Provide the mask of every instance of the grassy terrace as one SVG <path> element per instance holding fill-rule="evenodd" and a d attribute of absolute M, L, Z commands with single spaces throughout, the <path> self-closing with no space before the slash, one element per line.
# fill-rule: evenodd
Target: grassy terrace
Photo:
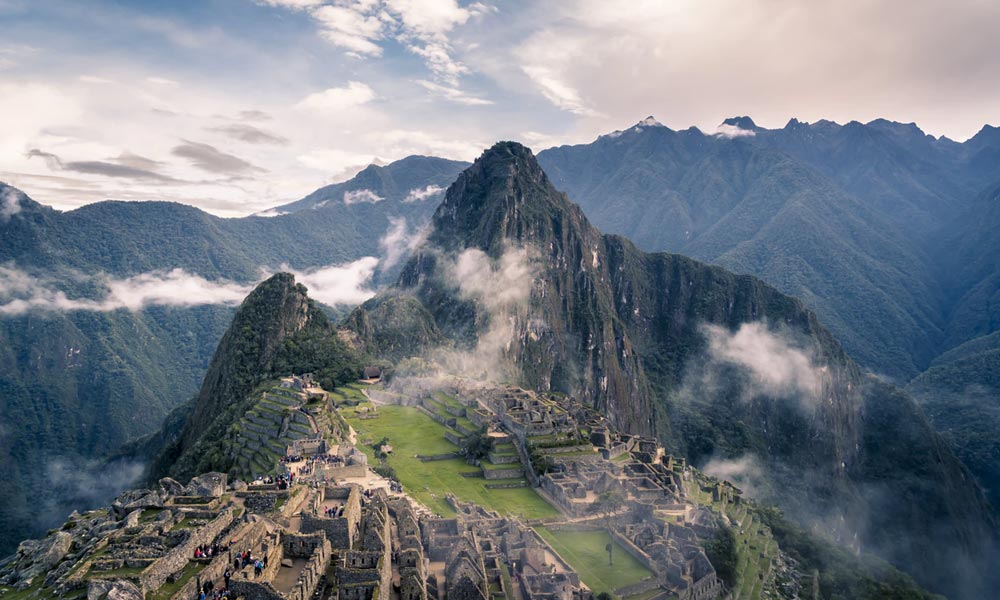
<path fill-rule="evenodd" d="M 540 526 L 536 530 L 579 574 L 584 583 L 596 594 L 603 592 L 613 593 L 615 589 L 638 582 L 654 574 L 625 551 L 619 544 L 615 543 L 613 554 L 614 566 L 608 565 L 608 552 L 604 549 L 611 538 L 606 531 L 553 531 Z"/>
<path fill-rule="evenodd" d="M 204 564 L 198 563 L 191 561 L 184 567 L 176 581 L 166 583 L 158 589 L 147 596 L 147 600 L 167 600 L 180 590 L 188 581 L 198 573 L 205 568 Z"/>
<path fill-rule="evenodd" d="M 466 464 L 462 459 L 422 462 L 415 455 L 435 455 L 455 452 L 459 449 L 443 437 L 446 429 L 417 408 L 397 406 L 385 406 L 378 409 L 378 418 L 358 419 L 358 410 L 371 405 L 364 404 L 357 407 L 340 409 L 343 417 L 358 433 L 359 447 L 367 453 L 372 464 L 376 463 L 373 449 L 366 442 L 376 442 L 386 437 L 395 449 L 389 461 L 407 492 L 436 512 L 446 516 L 454 516 L 445 499 L 446 494 L 451 493 L 461 500 L 474 502 L 504 514 L 515 514 L 529 519 L 559 516 L 558 511 L 546 502 L 530 488 L 487 489 L 485 479 L 463 477 L 461 473 L 482 473 L 478 467 Z"/>

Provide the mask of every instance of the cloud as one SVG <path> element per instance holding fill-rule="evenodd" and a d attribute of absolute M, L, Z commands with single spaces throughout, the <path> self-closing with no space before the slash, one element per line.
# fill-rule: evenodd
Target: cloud
<path fill-rule="evenodd" d="M 390 226 L 386 233 L 379 241 L 379 245 L 383 253 L 383 260 L 381 266 L 383 270 L 389 269 L 410 253 L 425 240 L 428 232 L 427 228 L 418 228 L 412 232 L 408 229 L 407 220 L 403 217 L 390 217 Z"/>
<path fill-rule="evenodd" d="M 769 331 L 762 322 L 743 323 L 735 333 L 714 325 L 705 325 L 704 329 L 708 344 L 708 356 L 719 363 L 736 366 L 746 371 L 750 376 L 751 388 L 749 392 L 755 396 L 764 395 L 776 398 L 797 397 L 809 404 L 814 404 L 822 392 L 825 370 L 814 365 L 810 356 L 805 350 L 793 346 L 775 332 Z"/>
<path fill-rule="evenodd" d="M 179 268 L 148 272 L 125 278 L 115 278 L 104 274 L 93 276 L 74 274 L 62 277 L 30 274 L 12 264 L 0 265 L 0 316 L 17 316 L 32 312 L 54 312 L 83 311 L 104 312 L 118 310 L 140 311 L 150 306 L 189 307 L 207 305 L 238 306 L 257 284 L 277 271 L 272 268 L 261 268 L 259 282 L 246 284 L 223 279 L 210 280 Z M 310 289 L 310 295 L 318 301 L 332 305 L 351 305 L 361 303 L 375 293 L 367 287 L 380 260 L 374 257 L 364 257 L 350 263 L 298 270 L 282 265 L 278 270 L 290 272 Z M 68 278 L 85 287 L 100 289 L 100 297 L 71 297 L 60 287 Z"/>
<path fill-rule="evenodd" d="M 6 222 L 22 210 L 20 203 L 21 193 L 14 189 L 9 187 L 4 189 L 0 196 L 0 223 Z"/>
<path fill-rule="evenodd" d="M 171 79 L 160 77 L 153 76 L 145 78 L 145 82 L 158 86 L 168 86 L 173 87 L 179 85 L 179 82 Z"/>
<path fill-rule="evenodd" d="M 325 0 L 254 0 L 259 4 L 273 7 L 288 8 L 298 10 L 303 10 L 309 8 L 317 7 L 323 4 Z"/>
<path fill-rule="evenodd" d="M 242 120 L 257 121 L 265 121 L 274 119 L 271 115 L 266 112 L 259 110 L 242 110 L 237 114 L 237 118 Z"/>
<path fill-rule="evenodd" d="M 308 13 L 319 27 L 320 36 L 332 44 L 345 50 L 347 54 L 358 58 L 383 56 L 383 43 L 390 39 L 403 45 L 408 51 L 423 58 L 426 65 L 436 78 L 452 83 L 469 70 L 462 62 L 454 58 L 448 36 L 455 28 L 468 22 L 472 17 L 489 13 L 496 9 L 477 2 L 463 8 L 456 0 L 363 0 L 351 3 L 322 4 L 308 0 L 263 0 L 266 4 Z"/>
<path fill-rule="evenodd" d="M 0 315 L 18 315 L 33 311 L 108 311 L 122 309 L 138 311 L 150 305 L 187 307 L 213 304 L 238 305 L 253 287 L 225 280 L 211 281 L 180 269 L 150 272 L 123 279 L 100 276 L 91 279 L 105 291 L 102 299 L 71 298 L 58 286 L 59 280 L 48 276 L 34 277 L 11 265 L 0 266 Z"/>
<path fill-rule="evenodd" d="M 106 161 L 63 161 L 58 155 L 38 149 L 30 149 L 27 154 L 28 158 L 35 157 L 43 158 L 50 169 L 54 171 L 68 171 L 110 177 L 152 181 L 166 183 L 180 183 L 175 179 L 152 170 L 163 164 L 147 158 L 129 153 L 123 153 L 117 158 Z"/>
<path fill-rule="evenodd" d="M 746 129 L 743 129 L 736 125 L 727 124 L 723 123 L 718 126 L 714 134 L 716 136 L 731 139 L 745 137 L 751 137 L 755 136 L 755 131 Z"/>
<path fill-rule="evenodd" d="M 438 195 L 445 191 L 445 188 L 434 184 L 430 184 L 422 188 L 415 188 L 410 190 L 402 202 L 407 203 L 419 202 Z"/>
<path fill-rule="evenodd" d="M 302 270 L 294 270 L 283 264 L 280 270 L 292 273 L 298 282 L 307 286 L 310 297 L 329 306 L 348 305 L 357 305 L 372 297 L 375 292 L 367 287 L 379 262 L 377 258 L 368 256 L 344 265 L 333 266 Z"/>
<path fill-rule="evenodd" d="M 206 128 L 210 131 L 221 133 L 233 139 L 253 144 L 287 145 L 289 141 L 287 138 L 277 135 L 247 124 L 234 123 L 230 124 Z"/>
<path fill-rule="evenodd" d="M 728 480 L 738 486 L 748 497 L 759 498 L 768 487 L 766 473 L 755 455 L 748 454 L 733 460 L 714 458 L 710 459 L 700 470 L 719 479 Z"/>
<path fill-rule="evenodd" d="M 494 102 L 490 100 L 472 96 L 460 89 L 454 87 L 441 85 L 427 80 L 417 80 L 417 83 L 426 89 L 448 100 L 461 104 L 472 106 L 492 105 Z"/>
<path fill-rule="evenodd" d="M 510 247 L 506 249 L 499 259 L 493 259 L 477 248 L 468 249 L 453 257 L 441 257 L 440 262 L 446 284 L 456 288 L 460 298 L 472 302 L 477 308 L 477 338 L 473 348 L 442 348 L 431 354 L 449 373 L 477 377 L 485 373 L 490 379 L 498 381 L 516 379 L 518 375 L 517 361 L 521 358 L 510 354 L 513 342 L 521 335 L 536 339 L 548 329 L 544 321 L 532 314 L 530 299 L 538 273 L 538 261 L 527 248 Z"/>
<path fill-rule="evenodd" d="M 384 199 L 376 194 L 374 191 L 367 189 L 355 190 L 345 191 L 343 195 L 343 201 L 345 205 L 349 205 L 363 202 L 374 203 L 381 201 Z"/>
<path fill-rule="evenodd" d="M 208 172 L 234 176 L 243 175 L 250 172 L 259 172 L 263 170 L 234 155 L 223 152 L 208 144 L 184 140 L 182 144 L 174 147 L 170 152 L 176 156 L 188 159 L 195 167 Z"/>
<path fill-rule="evenodd" d="M 477 302 L 489 311 L 524 303 L 529 299 L 534 279 L 534 271 L 526 249 L 508 249 L 496 263 L 482 250 L 475 248 L 463 251 L 457 258 L 450 270 L 450 278 L 457 285 L 460 297 Z"/>
<path fill-rule="evenodd" d="M 279 211 L 273 208 L 267 210 L 254 213 L 249 216 L 268 218 L 286 215 L 291 213 L 284 211 Z"/>
<path fill-rule="evenodd" d="M 84 83 L 97 84 L 109 84 L 114 83 L 112 80 L 96 76 L 88 75 L 78 75 L 78 80 Z"/>
<path fill-rule="evenodd" d="M 552 69 L 546 66 L 534 65 L 532 66 L 524 66 L 523 70 L 533 82 L 537 84 L 543 96 L 557 107 L 577 115 L 586 116 L 599 116 L 599 113 L 588 106 L 581 97 L 579 91 L 566 82 Z"/>
<path fill-rule="evenodd" d="M 351 107 L 358 106 L 368 103 L 376 97 L 372 88 L 362 82 L 354 81 L 349 81 L 345 87 L 339 87 L 329 88 L 321 92 L 317 92 L 309 95 L 295 105 L 297 109 L 331 113 L 343 110 Z"/>

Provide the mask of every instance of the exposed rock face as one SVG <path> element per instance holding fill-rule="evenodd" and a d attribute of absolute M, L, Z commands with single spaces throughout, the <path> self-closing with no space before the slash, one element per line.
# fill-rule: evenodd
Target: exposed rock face
<path fill-rule="evenodd" d="M 212 472 L 193 477 L 189 485 L 184 488 L 186 495 L 208 497 L 220 497 L 225 493 L 227 484 L 227 477 L 225 473 Z"/>
<path fill-rule="evenodd" d="M 184 486 L 174 479 L 169 477 L 164 477 L 159 480 L 160 487 L 167 493 L 171 495 L 182 495 L 184 488 Z"/>
<path fill-rule="evenodd" d="M 138 489 L 126 491 L 113 501 L 112 507 L 116 514 L 123 517 L 133 511 L 148 508 L 157 508 L 163 506 L 163 498 L 159 493 L 146 489 Z"/>
<path fill-rule="evenodd" d="M 89 584 L 87 592 L 87 600 L 143 600 L 143 595 L 140 589 L 131 582 L 120 580 L 95 580 Z"/>
<path fill-rule="evenodd" d="M 605 413 L 618 428 L 634 433 L 652 434 L 699 465 L 718 455 L 730 458 L 752 453 L 761 460 L 762 493 L 803 520 L 836 522 L 842 536 L 862 535 L 863 545 L 882 551 L 883 555 L 944 590 L 963 575 L 941 577 L 940 561 L 959 556 L 956 565 L 968 564 L 991 540 L 996 523 L 986 502 L 961 463 L 945 448 L 909 397 L 868 379 L 804 305 L 755 278 L 733 274 L 678 255 L 643 253 L 622 237 L 601 235 L 567 198 L 553 187 L 526 147 L 503 142 L 489 150 L 452 185 L 436 214 L 426 243 L 416 251 L 402 271 L 397 288 L 367 302 L 348 319 L 361 341 L 382 350 L 391 339 L 396 357 L 426 353 L 428 336 L 408 336 L 411 331 L 439 332 L 459 352 L 472 353 L 486 340 L 500 348 L 494 359 L 512 365 L 517 380 L 527 387 L 569 392 Z M 779 392 L 747 394 L 755 380 L 726 369 L 704 374 L 697 368 L 710 358 L 706 324 L 732 334 L 749 322 L 770 336 L 776 329 L 804 348 L 814 377 L 808 407 Z M 497 273 L 512 250 L 523 251 L 529 264 L 510 285 L 531 282 L 526 301 L 507 305 L 468 295 L 461 262 L 471 252 L 486 256 Z M 388 302 L 408 315 L 383 320 Z M 888 510 L 896 498 L 910 498 L 906 510 Z M 906 537 L 908 544 L 886 546 L 882 540 Z M 420 302 L 400 301 L 407 294 Z M 894 427 L 906 434 L 890 435 Z"/>
<path fill-rule="evenodd" d="M 18 547 L 17 554 L 18 560 L 30 565 L 30 567 L 20 572 L 19 576 L 21 581 L 28 581 L 46 572 L 60 562 L 69 551 L 72 543 L 72 536 L 68 533 L 59 530 L 52 535 L 41 540 L 28 540 L 21 543 Z"/>

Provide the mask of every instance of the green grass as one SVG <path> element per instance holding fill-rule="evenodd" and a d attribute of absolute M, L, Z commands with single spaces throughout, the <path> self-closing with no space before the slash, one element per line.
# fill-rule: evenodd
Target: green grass
<path fill-rule="evenodd" d="M 205 568 L 205 564 L 189 561 L 176 581 L 166 583 L 155 591 L 147 595 L 146 600 L 167 600 L 180 590 L 188 581 L 198 573 Z"/>
<path fill-rule="evenodd" d="M 419 501 L 440 514 L 450 516 L 455 515 L 445 500 L 447 492 L 464 501 L 471 501 L 504 514 L 513 514 L 529 519 L 559 516 L 558 511 L 544 500 L 531 488 L 487 489 L 485 479 L 461 477 L 462 472 L 482 472 L 478 467 L 466 464 L 462 459 L 422 462 L 414 455 L 434 455 L 454 452 L 459 449 L 443 437 L 446 428 L 415 407 L 385 406 L 379 408 L 380 418 L 364 420 L 357 418 L 357 410 L 349 408 L 342 411 L 343 416 L 358 433 L 359 440 L 368 439 L 376 441 L 386 437 L 395 449 L 388 462 L 393 467 L 405 489 Z M 359 444 L 360 448 L 367 453 L 372 464 L 376 463 L 373 448 Z"/>
<path fill-rule="evenodd" d="M 578 572 L 583 582 L 596 594 L 603 592 L 613 593 L 615 589 L 638 582 L 654 574 L 616 543 L 613 552 L 613 566 L 608 564 L 608 555 L 605 547 L 611 538 L 606 531 L 552 531 L 539 526 L 536 531 Z"/>

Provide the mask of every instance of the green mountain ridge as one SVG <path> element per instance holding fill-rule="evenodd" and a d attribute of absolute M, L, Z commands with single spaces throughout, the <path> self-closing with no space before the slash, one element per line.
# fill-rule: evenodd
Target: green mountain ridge
<path fill-rule="evenodd" d="M 819 518 L 841 522 L 843 535 L 859 534 L 861 542 L 938 589 L 951 589 L 975 571 L 975 557 L 993 542 L 996 520 L 970 475 L 931 428 L 911 399 L 899 390 L 868 378 L 802 303 L 749 276 L 740 276 L 677 255 L 641 253 L 625 238 L 601 235 L 572 203 L 552 185 L 528 149 L 515 143 L 501 143 L 487 151 L 453 184 L 436 213 L 426 244 L 416 250 L 402 272 L 396 289 L 364 303 L 347 322 L 369 324 L 358 334 L 375 348 L 385 347 L 383 340 L 405 340 L 395 327 L 440 332 L 458 352 L 477 353 L 494 334 L 493 324 L 513 324 L 502 340 L 500 357 L 513 364 L 523 386 L 568 392 L 600 409 L 622 430 L 656 435 L 666 445 L 700 465 L 717 455 L 731 459 L 752 453 L 762 461 L 774 501 L 801 520 L 815 524 Z M 733 333 L 743 324 L 764 322 L 778 336 L 783 328 L 807 343 L 825 375 L 813 412 L 801 410 L 792 398 L 759 394 L 747 402 L 742 393 L 749 382 L 735 369 L 722 369 L 714 392 L 680 399 L 689 370 L 709 351 L 703 327 L 707 322 Z M 528 306 L 504 306 L 490 311 L 469 297 L 451 264 L 482 252 L 500 270 L 509 251 L 523 247 L 537 259 Z M 407 317 L 383 324 L 372 315 L 388 313 L 382 303 L 413 311 Z M 934 568 L 955 555 L 964 556 L 947 569 Z M 419 354 L 430 350 L 415 342 L 408 353 Z M 399 301 L 402 294 L 410 294 L 420 305 Z M 909 498 L 903 507 L 896 504 L 897 497 Z M 907 544 L 886 543 L 903 537 Z"/>

